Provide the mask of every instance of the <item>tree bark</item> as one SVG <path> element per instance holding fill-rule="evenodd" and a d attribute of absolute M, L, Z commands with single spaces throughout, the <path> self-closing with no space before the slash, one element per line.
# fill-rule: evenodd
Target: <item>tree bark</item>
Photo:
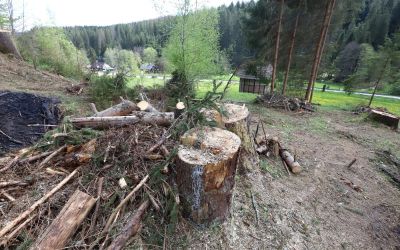
<path fill-rule="evenodd" d="M 97 112 L 92 116 L 95 117 L 101 117 L 120 116 L 129 115 L 132 111 L 139 110 L 139 109 L 136 104 L 128 100 L 123 100 L 122 102 L 105 110 L 98 112 Z"/>
<path fill-rule="evenodd" d="M 370 112 L 369 117 L 374 120 L 378 121 L 389 126 L 394 129 L 398 129 L 399 121 L 399 117 L 397 117 L 391 114 L 384 112 L 372 109 Z"/>
<path fill-rule="evenodd" d="M 86 127 L 98 129 L 104 129 L 112 127 L 118 127 L 125 126 L 133 124 L 140 122 L 150 124 L 156 124 L 162 126 L 169 126 L 173 122 L 174 114 L 173 112 L 158 113 L 136 112 L 131 116 L 125 116 L 103 117 L 94 117 L 72 118 L 71 123 L 78 128 Z"/>
<path fill-rule="evenodd" d="M 305 97 L 305 100 L 309 102 L 311 98 L 311 94 L 313 85 L 316 78 L 318 65 L 319 65 L 319 59 L 323 45 L 325 41 L 325 32 L 327 31 L 329 24 L 329 18 L 331 9 L 334 4 L 335 0 L 328 0 L 325 11 L 324 17 L 323 24 L 321 28 L 320 35 L 318 41 L 317 47 L 315 52 L 314 59 L 311 72 L 309 81 Z"/>
<path fill-rule="evenodd" d="M 318 57 L 318 61 L 316 69 L 316 73 L 314 76 L 311 90 L 311 94 L 309 102 L 311 103 L 312 102 L 314 90 L 315 82 L 317 79 L 319 67 L 320 66 L 323 53 L 325 46 L 328 30 L 330 25 L 336 0 L 332 0 L 332 3 L 330 9 L 328 20 L 328 26 L 325 31 L 324 34 L 323 42 L 321 50 Z"/>
<path fill-rule="evenodd" d="M 383 76 L 386 69 L 388 62 L 389 64 L 390 59 L 389 55 L 386 60 L 383 68 L 375 84 L 373 94 L 372 94 L 370 99 L 369 102 L 368 107 L 370 107 L 372 103 L 374 97 L 376 93 L 377 87 L 378 87 L 381 80 Z"/>
<path fill-rule="evenodd" d="M 141 221 L 145 212 L 149 206 L 149 200 L 145 200 L 139 207 L 135 214 L 130 218 L 129 217 L 129 222 L 127 223 L 123 229 L 121 234 L 117 236 L 107 249 L 110 250 L 118 250 L 123 249 L 130 238 L 134 237 L 137 233 L 141 226 Z"/>
<path fill-rule="evenodd" d="M 295 22 L 294 27 L 291 38 L 291 43 L 289 49 L 288 56 L 288 60 L 285 74 L 282 91 L 282 95 L 285 95 L 286 93 L 287 84 L 288 80 L 292 57 L 295 41 L 297 30 L 300 15 L 300 11 L 298 9 L 298 11 Z M 299 6 L 300 8 L 301 1 L 299 1 Z"/>
<path fill-rule="evenodd" d="M 284 0 L 281 0 L 280 12 L 279 17 L 277 34 L 275 47 L 274 60 L 273 70 L 272 72 L 271 87 L 270 92 L 272 93 L 274 90 L 275 81 L 276 77 L 277 66 L 279 51 L 280 35 L 281 31 L 281 27 L 283 12 L 284 4 Z"/>
<path fill-rule="evenodd" d="M 253 139 L 249 132 L 250 131 L 249 124 L 250 113 L 246 107 L 233 104 L 224 104 L 223 108 L 226 114 L 222 118 L 226 128 L 230 131 L 237 135 L 241 140 L 241 149 L 239 155 L 239 160 L 238 167 L 239 171 L 243 173 L 251 171 L 258 167 L 259 161 L 259 157 L 256 151 Z"/>
<path fill-rule="evenodd" d="M 83 192 L 76 190 L 65 205 L 58 215 L 47 229 L 40 238 L 33 249 L 47 250 L 58 249 L 63 249 L 71 236 L 75 233 L 79 226 L 86 217 L 96 202 L 96 199 Z"/>
<path fill-rule="evenodd" d="M 9 31 L 3 30 L 0 29 L 0 52 L 6 54 L 12 54 L 16 57 L 15 58 L 22 60 L 22 58 L 18 50 L 12 37 L 12 35 Z"/>
<path fill-rule="evenodd" d="M 176 162 L 177 183 L 183 206 L 183 215 L 191 219 L 196 223 L 201 224 L 207 224 L 216 221 L 221 221 L 228 217 L 230 208 L 237 164 L 237 160 L 241 141 L 239 137 L 233 133 L 219 128 L 203 127 L 191 129 L 181 137 L 181 145 L 178 151 L 178 156 Z"/>

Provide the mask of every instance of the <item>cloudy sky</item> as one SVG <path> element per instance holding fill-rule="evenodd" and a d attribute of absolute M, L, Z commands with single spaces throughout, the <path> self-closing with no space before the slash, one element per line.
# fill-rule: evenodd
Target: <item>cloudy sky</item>
<path fill-rule="evenodd" d="M 119 23 L 126 23 L 155 18 L 164 15 L 173 13 L 176 9 L 174 5 L 181 0 L 89 0 L 14 0 L 18 15 L 22 7 L 23 1 L 25 5 L 25 18 L 28 27 L 46 25 L 64 26 L 85 25 L 109 25 Z M 230 4 L 233 0 L 197 0 L 198 4 L 211 7 L 215 7 L 224 4 Z"/>

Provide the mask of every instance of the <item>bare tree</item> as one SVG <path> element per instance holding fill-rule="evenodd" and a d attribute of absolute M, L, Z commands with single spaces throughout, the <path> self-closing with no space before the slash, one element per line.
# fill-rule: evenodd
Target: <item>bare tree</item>
<path fill-rule="evenodd" d="M 285 95 L 286 93 L 287 83 L 289 75 L 290 68 L 291 64 L 293 51 L 295 42 L 296 35 L 299 19 L 301 13 L 300 8 L 302 1 L 300 0 L 299 3 L 298 10 L 295 22 L 293 31 L 291 37 L 291 41 L 288 54 L 288 60 L 285 74 L 282 91 L 282 95 Z"/>
<path fill-rule="evenodd" d="M 334 8 L 336 0 L 328 0 L 327 3 L 325 11 L 323 23 L 318 41 L 318 43 L 316 49 L 312 68 L 309 80 L 305 97 L 306 101 L 311 102 L 312 98 L 312 94 L 316 78 L 318 73 L 318 69 L 321 59 L 326 39 L 327 33 L 330 23 Z"/>
<path fill-rule="evenodd" d="M 277 65 L 279 53 L 279 49 L 280 37 L 282 20 L 284 4 L 284 0 L 281 0 L 280 11 L 279 16 L 278 27 L 277 31 L 275 48 L 274 59 L 274 63 L 272 73 L 271 86 L 270 90 L 271 94 L 274 90 L 274 88 L 276 77 Z"/>

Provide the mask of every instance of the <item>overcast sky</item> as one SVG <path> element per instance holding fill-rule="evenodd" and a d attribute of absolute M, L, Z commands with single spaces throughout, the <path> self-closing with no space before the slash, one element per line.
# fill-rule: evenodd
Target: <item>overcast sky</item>
<path fill-rule="evenodd" d="M 20 12 L 23 1 L 25 2 L 25 11 L 26 23 L 29 28 L 36 25 L 43 26 L 47 25 L 58 26 L 93 25 L 101 26 L 122 23 L 126 23 L 155 18 L 166 14 L 171 14 L 175 2 L 180 1 L 178 0 L 87 0 L 14 0 L 18 15 Z M 199 4 L 201 3 L 206 6 L 216 7 L 223 4 L 229 5 L 233 0 L 198 0 Z M 246 2 L 249 0 L 243 0 Z"/>

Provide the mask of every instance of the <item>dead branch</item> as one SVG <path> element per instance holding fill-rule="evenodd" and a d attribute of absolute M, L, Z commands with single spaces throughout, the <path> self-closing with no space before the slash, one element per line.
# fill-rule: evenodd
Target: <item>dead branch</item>
<path fill-rule="evenodd" d="M 29 183 L 20 181 L 8 181 L 6 182 L 0 182 L 0 188 L 2 188 L 10 186 L 25 186 L 29 185 Z"/>
<path fill-rule="evenodd" d="M 16 163 L 17 163 L 20 157 L 20 155 L 16 155 L 18 156 L 15 156 L 15 158 L 9 162 L 6 166 L 1 169 L 0 168 L 0 173 L 4 172 L 9 169 Z"/>
<path fill-rule="evenodd" d="M 355 163 L 357 159 L 355 157 L 347 166 L 347 168 L 349 168 Z"/>
<path fill-rule="evenodd" d="M 130 218 L 128 223 L 127 223 L 123 229 L 122 233 L 118 236 L 115 239 L 110 245 L 107 250 L 118 250 L 123 249 L 130 238 L 136 235 L 141 225 L 141 221 L 143 216 L 149 205 L 149 200 L 145 200 L 139 207 L 135 214 Z"/>
<path fill-rule="evenodd" d="M 10 231 L 23 220 L 27 217 L 38 207 L 46 201 L 59 190 L 70 180 L 78 173 L 78 169 L 76 169 L 69 175 L 65 178 L 58 184 L 49 192 L 40 199 L 30 206 L 30 208 L 21 214 L 11 222 L 6 225 L 0 232 L 0 238 L 4 237 L 6 233 Z"/>
<path fill-rule="evenodd" d="M 5 197 L 11 202 L 14 202 L 16 199 L 5 191 L 1 191 L 0 194 L 1 194 Z"/>
<path fill-rule="evenodd" d="M 47 156 L 53 153 L 55 151 L 49 151 L 51 152 L 46 152 L 33 156 L 20 160 L 19 163 L 29 163 L 37 160 Z"/>
<path fill-rule="evenodd" d="M 38 165 L 37 169 L 39 169 L 43 168 L 45 164 L 47 164 L 50 160 L 63 151 L 68 147 L 65 145 L 61 147 L 52 153 L 48 156 Z"/>

